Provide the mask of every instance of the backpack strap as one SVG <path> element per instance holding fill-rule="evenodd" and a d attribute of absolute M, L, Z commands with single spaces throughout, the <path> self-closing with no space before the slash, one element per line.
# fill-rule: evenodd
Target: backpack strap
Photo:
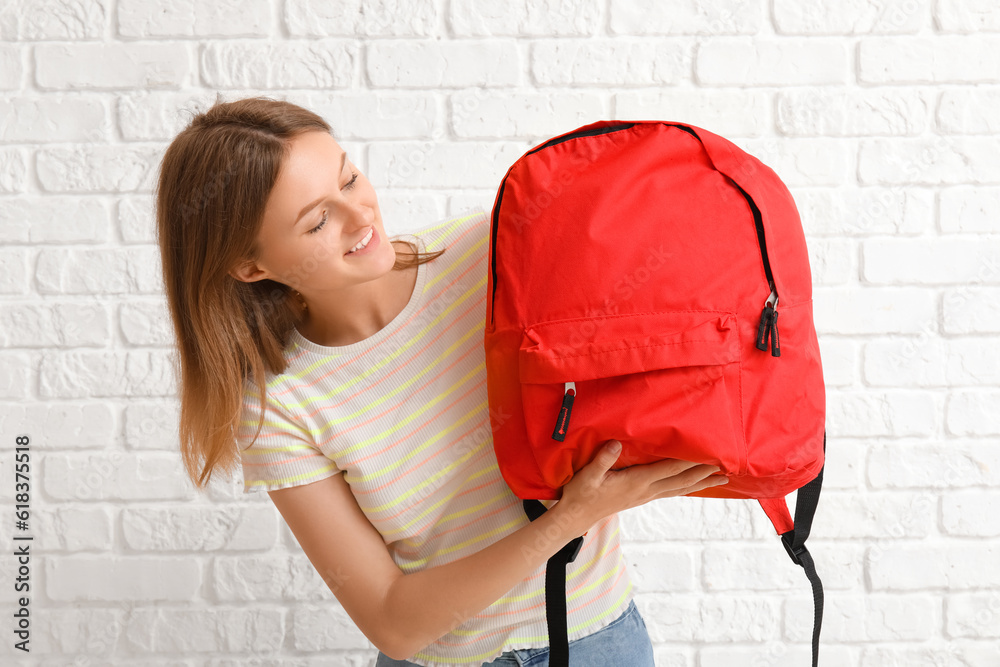
<path fill-rule="evenodd" d="M 549 658 L 549 667 L 568 667 L 568 639 L 566 593 L 565 589 L 567 564 L 575 560 L 583 544 L 583 536 L 573 539 L 548 560 L 546 565 L 545 592 L 546 618 L 550 649 Z M 526 514 L 532 522 L 548 510 L 539 500 L 525 498 L 522 502 Z"/>
<path fill-rule="evenodd" d="M 814 606 L 814 617 L 812 641 L 812 667 L 818 666 L 819 639 L 823 613 L 824 595 L 821 581 L 817 575 L 812 557 L 805 545 L 817 506 L 822 485 L 825 462 L 816 477 L 810 482 L 798 490 L 796 497 L 794 528 L 781 534 L 782 544 L 794 563 L 802 566 L 812 587 Z M 824 430 L 823 450 L 825 455 L 826 443 L 826 434 Z"/>
<path fill-rule="evenodd" d="M 815 569 L 814 560 L 804 544 L 810 533 L 822 486 L 824 463 L 816 477 L 797 491 L 795 513 L 793 528 L 781 533 L 782 544 L 794 563 L 802 566 L 812 587 L 814 603 L 814 618 L 812 640 L 812 667 L 818 667 L 819 640 L 824 606 L 824 595 L 821 581 Z M 583 544 L 583 536 L 573 539 L 547 561 L 545 584 L 546 616 L 550 650 L 549 667 L 568 667 L 568 641 L 565 578 L 567 564 L 575 560 Z M 538 500 L 525 498 L 522 503 L 526 514 L 532 522 L 548 509 Z M 776 527 L 787 524 L 778 518 L 780 514 L 772 499 L 761 499 L 760 503 Z M 823 449 L 825 455 L 826 445 L 826 432 L 824 431 Z M 782 499 L 784 514 L 788 514 L 787 506 Z"/>
<path fill-rule="evenodd" d="M 805 543 L 812 525 L 813 516 L 816 512 L 816 505 L 819 501 L 819 492 L 823 484 L 823 470 L 826 466 L 825 462 L 814 480 L 799 489 L 795 497 L 795 528 L 781 535 L 781 542 L 794 564 L 803 566 L 813 590 L 813 660 L 812 667 L 816 667 L 819 662 L 819 632 L 823 622 L 823 584 L 816 572 L 816 567 Z M 826 450 L 826 433 L 823 433 L 823 449 Z"/>
<path fill-rule="evenodd" d="M 803 567 L 812 587 L 814 600 L 814 620 L 812 644 L 813 657 L 812 666 L 817 667 L 820 629 L 822 621 L 824 598 L 822 584 L 816 572 L 812 558 L 805 545 L 819 500 L 825 462 L 816 477 L 797 491 L 795 517 L 793 522 L 784 497 L 778 498 L 762 498 L 758 501 L 782 539 L 782 544 L 794 563 Z M 824 430 L 823 449 L 825 455 L 826 443 L 826 433 Z"/>

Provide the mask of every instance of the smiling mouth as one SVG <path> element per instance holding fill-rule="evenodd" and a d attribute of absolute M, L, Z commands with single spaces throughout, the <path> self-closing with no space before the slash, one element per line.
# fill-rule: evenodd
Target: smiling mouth
<path fill-rule="evenodd" d="M 364 238 L 349 251 L 344 254 L 351 254 L 356 251 L 362 249 L 367 246 L 368 243 L 370 243 L 374 235 L 374 227 L 371 227 L 368 233 Z"/>

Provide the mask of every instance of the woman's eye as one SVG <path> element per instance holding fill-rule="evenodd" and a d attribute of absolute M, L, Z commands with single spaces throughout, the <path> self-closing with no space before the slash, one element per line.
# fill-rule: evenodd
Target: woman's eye
<path fill-rule="evenodd" d="M 317 226 L 307 232 L 309 234 L 313 234 L 317 232 L 326 224 L 328 217 L 328 212 L 324 211 L 323 217 Z M 359 175 L 357 172 L 352 172 L 352 179 L 344 187 L 344 189 L 351 189 L 354 187 Z"/>
<path fill-rule="evenodd" d="M 309 234 L 313 234 L 320 230 L 326 223 L 328 214 L 325 210 L 323 216 L 318 225 L 312 229 L 307 232 Z"/>

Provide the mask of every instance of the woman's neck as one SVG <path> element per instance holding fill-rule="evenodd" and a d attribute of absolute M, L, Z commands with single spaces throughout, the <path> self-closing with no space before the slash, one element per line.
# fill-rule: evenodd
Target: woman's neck
<path fill-rule="evenodd" d="M 300 334 L 310 341 L 323 346 L 336 347 L 348 345 L 367 339 L 389 324 L 409 303 L 416 283 L 417 266 L 391 271 L 370 285 L 368 292 L 361 297 L 362 305 L 356 307 L 333 300 L 319 304 L 311 304 L 303 312 L 302 318 L 296 327 Z M 344 314 L 351 314 L 347 320 Z"/>

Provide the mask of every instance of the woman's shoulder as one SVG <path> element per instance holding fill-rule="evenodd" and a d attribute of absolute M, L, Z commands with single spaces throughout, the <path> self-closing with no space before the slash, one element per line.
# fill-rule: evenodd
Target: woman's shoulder
<path fill-rule="evenodd" d="M 473 207 L 445 217 L 414 231 L 413 235 L 421 238 L 430 246 L 450 245 L 453 239 L 468 236 L 467 232 L 488 223 L 489 216 L 486 210 L 481 207 Z"/>

